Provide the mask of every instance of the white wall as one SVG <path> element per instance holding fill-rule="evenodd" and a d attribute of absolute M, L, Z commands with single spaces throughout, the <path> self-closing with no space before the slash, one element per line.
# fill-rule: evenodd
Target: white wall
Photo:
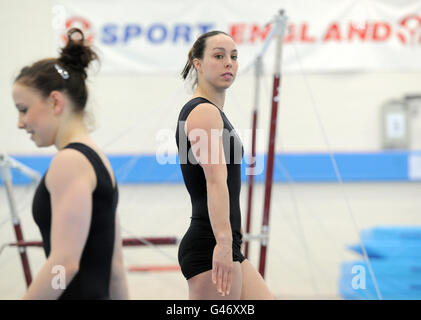
<path fill-rule="evenodd" d="M 317 110 L 332 149 L 338 151 L 376 151 L 381 149 L 380 107 L 387 99 L 400 98 L 406 94 L 421 93 L 421 72 L 407 73 L 363 73 L 288 75 L 283 76 L 277 140 L 277 150 L 306 152 L 327 151 L 327 146 L 317 119 Z M 91 93 L 89 105 L 95 119 L 94 138 L 109 153 L 154 153 L 157 147 L 156 134 L 163 129 L 175 129 L 178 111 L 189 96 L 179 75 L 105 76 L 99 74 L 91 77 L 89 82 Z M 14 78 L 22 67 L 39 59 L 53 55 L 51 19 L 52 0 L 35 1 L 27 0 L 4 1 L 0 1 L 0 35 L 2 42 L 0 53 L 0 69 L 2 73 L 0 80 L 0 151 L 17 154 L 53 153 L 53 147 L 41 150 L 36 148 L 25 133 L 17 129 L 17 114 L 11 96 L 11 90 Z M 228 93 L 225 109 L 226 113 L 240 133 L 250 128 L 254 81 L 252 71 L 247 74 L 241 75 Z M 259 127 L 265 129 L 259 151 L 266 149 L 270 109 L 271 77 L 267 75 L 262 82 Z M 417 137 L 413 137 L 412 148 L 421 148 L 421 143 Z M 421 125 L 414 119 L 414 132 L 420 132 Z M 246 141 L 246 153 L 249 146 Z"/>

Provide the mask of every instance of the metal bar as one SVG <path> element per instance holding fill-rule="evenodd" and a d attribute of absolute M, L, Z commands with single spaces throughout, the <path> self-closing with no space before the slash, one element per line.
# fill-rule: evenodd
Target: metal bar
<path fill-rule="evenodd" d="M 7 162 L 2 162 L 0 167 L 7 196 L 11 214 L 15 235 L 17 241 L 24 241 L 23 233 L 21 228 L 19 216 L 18 216 L 12 189 L 12 178 L 11 171 L 10 167 Z M 18 248 L 20 259 L 22 264 L 25 280 L 28 288 L 32 281 L 31 271 L 27 254 L 26 250 L 23 246 Z M 4 156 L 2 156 L 1 160 L 4 160 Z"/>
<path fill-rule="evenodd" d="M 265 186 L 265 193 L 263 214 L 261 234 L 267 238 L 261 242 L 259 266 L 259 271 L 264 278 L 266 264 L 269 225 L 270 213 L 271 191 L 273 182 L 274 160 L 275 145 L 277 121 L 277 114 L 280 97 L 281 72 L 282 48 L 283 36 L 287 20 L 283 10 L 281 10 L 275 19 L 276 37 L 275 66 L 273 80 L 272 105 L 270 124 L 269 142 L 267 160 Z"/>
<path fill-rule="evenodd" d="M 178 243 L 178 239 L 175 237 L 146 237 L 144 238 L 126 238 L 122 240 L 123 246 L 145 246 L 150 244 L 159 245 L 174 245 Z M 8 246 L 15 246 L 24 248 L 25 247 L 42 247 L 43 245 L 41 241 L 19 241 L 15 243 L 9 243 Z"/>
<path fill-rule="evenodd" d="M 253 114 L 252 127 L 252 143 L 251 150 L 252 148 L 251 156 L 251 160 L 249 164 L 248 179 L 248 199 L 247 210 L 246 233 L 249 234 L 250 232 L 251 225 L 253 189 L 254 183 L 254 177 L 255 173 L 254 169 L 256 166 L 257 157 L 256 159 L 256 138 L 257 126 L 258 110 L 260 94 L 260 79 L 262 72 L 262 57 L 258 56 L 256 60 L 255 69 L 255 97 Z M 245 241 L 245 250 L 244 252 L 245 258 L 249 258 L 249 243 Z"/>

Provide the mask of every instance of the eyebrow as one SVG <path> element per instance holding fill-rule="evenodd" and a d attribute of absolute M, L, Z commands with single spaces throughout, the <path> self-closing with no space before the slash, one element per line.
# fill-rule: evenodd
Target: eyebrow
<path fill-rule="evenodd" d="M 220 47 L 216 47 L 214 48 L 213 49 L 213 50 L 217 50 L 226 51 L 225 48 Z M 238 52 L 238 50 L 236 49 L 234 49 L 230 52 Z"/>

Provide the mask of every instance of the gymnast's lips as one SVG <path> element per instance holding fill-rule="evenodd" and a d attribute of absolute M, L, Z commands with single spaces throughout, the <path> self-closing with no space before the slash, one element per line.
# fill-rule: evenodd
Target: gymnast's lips
<path fill-rule="evenodd" d="M 229 80 L 233 78 L 233 74 L 231 72 L 227 72 L 223 74 L 222 75 L 222 76 L 224 79 Z"/>

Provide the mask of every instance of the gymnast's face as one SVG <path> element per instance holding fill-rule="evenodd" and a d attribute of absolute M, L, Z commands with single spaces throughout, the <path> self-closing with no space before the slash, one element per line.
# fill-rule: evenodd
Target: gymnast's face
<path fill-rule="evenodd" d="M 54 109 L 54 105 L 51 98 L 45 98 L 35 89 L 19 83 L 14 84 L 12 96 L 19 114 L 18 119 L 18 128 L 24 130 L 31 135 L 31 140 L 33 140 L 38 147 L 46 147 L 54 144 L 59 123 L 57 113 Z"/>
<path fill-rule="evenodd" d="M 202 59 L 195 59 L 194 63 L 198 74 L 198 82 L 200 86 L 201 81 L 205 81 L 217 88 L 225 89 L 231 86 L 236 76 L 238 68 L 238 64 L 237 59 L 238 53 L 236 45 L 232 38 L 223 34 L 218 34 L 207 39 L 203 57 Z"/>

